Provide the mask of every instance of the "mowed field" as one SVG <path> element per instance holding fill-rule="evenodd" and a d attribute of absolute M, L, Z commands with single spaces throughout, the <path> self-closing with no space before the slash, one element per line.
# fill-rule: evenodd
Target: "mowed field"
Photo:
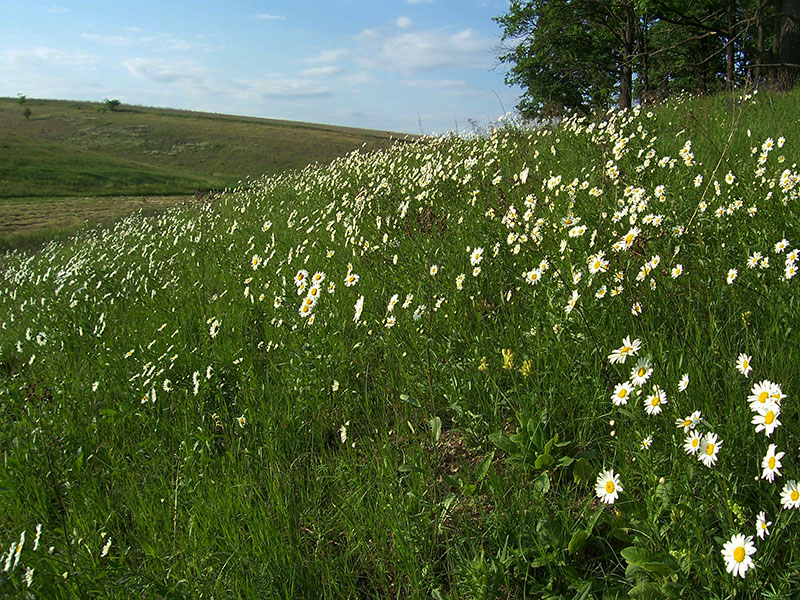
<path fill-rule="evenodd" d="M 221 190 L 247 178 L 301 168 L 310 163 L 324 163 L 356 149 L 373 150 L 390 146 L 400 136 L 389 132 L 178 110 L 122 105 L 114 111 L 104 110 L 101 104 L 75 101 L 0 98 L 0 248 L 23 244 L 33 239 L 74 231 L 78 224 L 122 216 L 138 209 L 183 202 L 199 191 Z M 26 119 L 22 112 L 28 108 L 32 114 Z"/>

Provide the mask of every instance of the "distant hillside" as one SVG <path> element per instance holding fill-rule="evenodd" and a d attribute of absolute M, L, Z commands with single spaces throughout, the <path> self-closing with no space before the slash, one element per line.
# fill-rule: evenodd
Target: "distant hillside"
<path fill-rule="evenodd" d="M 114 111 L 104 110 L 101 104 L 74 101 L 26 99 L 22 105 L 17 98 L 0 98 L 0 198 L 112 195 L 168 195 L 193 193 L 198 189 L 221 189 L 249 176 L 272 174 L 318 162 L 326 163 L 336 157 L 363 146 L 367 150 L 387 147 L 401 135 L 387 132 L 267 119 L 147 107 L 122 105 Z M 30 110 L 28 119 L 22 112 Z"/>

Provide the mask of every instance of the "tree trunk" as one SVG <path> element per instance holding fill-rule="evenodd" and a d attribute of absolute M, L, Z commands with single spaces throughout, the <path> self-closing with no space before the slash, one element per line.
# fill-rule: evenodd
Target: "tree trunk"
<path fill-rule="evenodd" d="M 782 0 L 779 14 L 777 16 L 776 31 L 777 43 L 777 54 L 779 65 L 775 85 L 776 89 L 785 90 L 792 89 L 797 82 L 800 71 L 800 26 L 800 0 Z"/>
<path fill-rule="evenodd" d="M 632 5 L 625 6 L 625 28 L 623 34 L 623 40 L 622 55 L 620 69 L 620 84 L 619 109 L 629 109 L 632 105 L 632 60 L 635 49 L 636 29 L 636 21 L 634 11 Z"/>
<path fill-rule="evenodd" d="M 727 69 L 726 78 L 726 87 L 727 91 L 732 91 L 735 86 L 735 54 L 734 49 L 735 26 L 736 0 L 729 0 L 728 11 L 727 49 L 726 56 Z"/>

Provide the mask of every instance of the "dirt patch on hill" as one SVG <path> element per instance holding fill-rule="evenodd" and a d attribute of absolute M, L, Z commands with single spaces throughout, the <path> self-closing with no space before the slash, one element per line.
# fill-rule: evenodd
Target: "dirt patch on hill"
<path fill-rule="evenodd" d="M 149 212 L 195 201 L 195 196 L 138 197 L 128 196 L 89 198 L 10 199 L 0 201 L 0 236 L 15 236 L 47 231 L 60 231 L 76 229 L 85 223 L 106 223 L 141 210 Z"/>

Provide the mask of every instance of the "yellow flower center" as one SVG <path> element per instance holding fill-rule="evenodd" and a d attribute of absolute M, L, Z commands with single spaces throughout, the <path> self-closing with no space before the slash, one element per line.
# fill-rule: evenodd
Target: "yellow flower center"
<path fill-rule="evenodd" d="M 615 490 L 615 485 L 613 481 L 609 480 L 605 485 L 605 489 L 607 493 L 612 494 Z"/>
<path fill-rule="evenodd" d="M 690 419 L 685 419 L 682 424 L 684 427 L 688 427 L 692 424 L 692 420 Z"/>
<path fill-rule="evenodd" d="M 706 448 L 706 453 L 708 456 L 712 456 L 714 454 L 715 446 L 714 444 L 710 443 L 709 443 Z"/>
<path fill-rule="evenodd" d="M 758 395 L 758 400 L 760 403 L 764 403 L 767 399 L 769 395 L 767 391 L 763 391 Z"/>
<path fill-rule="evenodd" d="M 639 377 L 643 377 L 645 375 L 646 371 L 644 367 L 640 367 L 640 368 L 637 373 Z"/>
<path fill-rule="evenodd" d="M 626 245 L 627 244 L 631 244 L 635 236 L 632 234 L 628 234 L 625 238 Z"/>
<path fill-rule="evenodd" d="M 733 553 L 733 557 L 736 562 L 741 563 L 745 558 L 745 551 L 744 547 L 740 546 L 735 549 Z"/>
<path fill-rule="evenodd" d="M 797 490 L 793 490 L 790 495 L 790 499 L 794 502 L 796 502 L 799 498 L 800 500 L 800 491 Z"/>
<path fill-rule="evenodd" d="M 768 425 L 772 424 L 775 419 L 775 416 L 773 411 L 768 411 L 765 416 L 764 421 L 766 425 Z"/>
<path fill-rule="evenodd" d="M 628 390 L 625 388 L 621 388 L 618 394 L 619 399 L 620 398 L 624 398 L 627 396 Z"/>
<path fill-rule="evenodd" d="M 694 438 L 693 440 L 692 438 L 691 444 L 694 448 L 698 447 L 700 442 L 699 438 Z"/>
<path fill-rule="evenodd" d="M 620 354 L 623 355 L 625 355 L 631 352 L 634 349 L 630 346 L 625 346 L 620 350 Z"/>
<path fill-rule="evenodd" d="M 651 406 L 657 406 L 660 402 L 660 398 L 657 396 L 653 396 L 650 400 Z"/>
<path fill-rule="evenodd" d="M 747 360 L 743 360 L 742 364 L 742 368 L 743 370 L 747 370 L 749 364 Z M 731 278 L 733 278 L 732 274 L 730 277 Z"/>
<path fill-rule="evenodd" d="M 775 470 L 776 460 L 774 456 L 770 456 L 768 462 L 768 468 L 771 470 Z"/>
<path fill-rule="evenodd" d="M 601 265 L 600 261 L 595 261 L 594 264 L 594 268 L 595 270 L 599 270 L 601 266 Z"/>

